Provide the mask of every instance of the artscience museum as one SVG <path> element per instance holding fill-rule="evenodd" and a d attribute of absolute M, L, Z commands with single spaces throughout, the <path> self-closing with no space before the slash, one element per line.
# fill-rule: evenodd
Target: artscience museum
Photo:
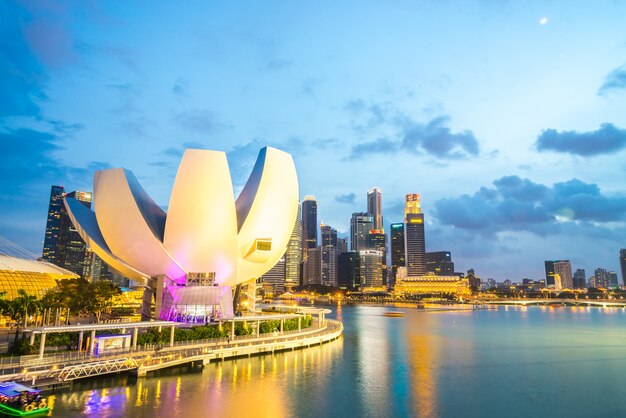
<path fill-rule="evenodd" d="M 179 167 L 169 201 L 167 213 L 151 199 L 130 170 L 119 168 L 97 171 L 94 178 L 93 211 L 72 198 L 64 198 L 67 211 L 78 232 L 92 250 L 114 269 L 137 283 L 145 286 L 143 314 L 163 319 L 190 322 L 212 318 L 231 318 L 234 314 L 233 306 L 242 285 L 248 284 L 254 288 L 255 280 L 273 267 L 284 253 L 295 223 L 298 210 L 298 185 L 295 167 L 291 155 L 277 149 L 266 147 L 261 149 L 252 172 L 239 196 L 235 199 L 227 158 L 224 152 L 190 149 L 186 150 Z"/>

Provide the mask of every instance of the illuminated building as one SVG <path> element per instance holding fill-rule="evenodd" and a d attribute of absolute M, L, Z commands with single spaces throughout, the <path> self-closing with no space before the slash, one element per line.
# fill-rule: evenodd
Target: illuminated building
<path fill-rule="evenodd" d="M 285 282 L 286 266 L 285 257 L 282 257 L 271 269 L 261 276 L 261 281 L 262 285 L 268 285 L 272 286 L 273 290 L 273 295 L 279 295 L 285 291 Z"/>
<path fill-rule="evenodd" d="M 293 287 L 300 285 L 300 283 L 302 256 L 302 232 L 301 209 L 299 204 L 298 206 L 298 212 L 292 234 L 287 245 L 287 249 L 285 255 L 285 290 L 290 292 Z"/>
<path fill-rule="evenodd" d="M 426 271 L 424 256 L 425 250 L 424 216 L 421 212 L 420 198 L 420 194 L 407 194 L 405 204 L 404 234 L 405 238 L 405 261 L 407 269 L 407 273 L 409 277 L 415 277 L 424 275 Z"/>
<path fill-rule="evenodd" d="M 619 252 L 619 263 L 620 267 L 622 270 L 622 283 L 625 287 L 626 285 L 626 249 L 622 248 Z"/>
<path fill-rule="evenodd" d="M 318 246 L 316 247 L 307 249 L 307 260 L 305 264 L 306 268 L 303 284 L 306 285 L 311 285 L 322 284 L 322 246 Z"/>
<path fill-rule="evenodd" d="M 346 252 L 340 253 L 338 257 L 338 285 L 342 288 L 354 289 L 360 286 L 360 264 L 359 253 L 355 251 Z"/>
<path fill-rule="evenodd" d="M 320 224 L 321 238 L 321 246 L 331 246 L 337 248 L 337 230 L 328 225 Z"/>
<path fill-rule="evenodd" d="M 57 246 L 58 234 L 61 222 L 62 210 L 64 210 L 63 203 L 63 198 L 64 190 L 62 186 L 51 186 L 51 192 L 48 213 L 45 235 L 42 258 L 50 263 L 57 264 Z"/>
<path fill-rule="evenodd" d="M 373 217 L 373 225 L 372 229 L 381 230 L 385 227 L 383 226 L 382 205 L 382 193 L 380 189 L 375 187 L 367 192 L 367 211 L 369 215 Z"/>
<path fill-rule="evenodd" d="M 303 250 L 306 255 L 306 250 L 317 246 L 317 202 L 314 196 L 306 195 L 302 204 L 302 228 Z"/>
<path fill-rule="evenodd" d="M 18 290 L 23 289 L 27 294 L 38 297 L 43 297 L 48 290 L 56 287 L 56 281 L 59 280 L 78 278 L 79 275 L 48 262 L 31 260 L 0 254 L 0 292 L 5 292 L 5 300 L 12 300 L 18 296 Z"/>
<path fill-rule="evenodd" d="M 573 288 L 573 282 L 571 264 L 569 260 L 554 260 L 552 261 L 545 261 L 546 283 L 546 287 L 552 287 L 556 289 L 569 288 Z"/>
<path fill-rule="evenodd" d="M 402 278 L 398 277 L 394 289 L 394 293 L 401 296 L 420 295 L 430 294 L 431 295 L 454 294 L 458 296 L 470 296 L 470 287 L 467 279 L 456 276 L 440 276 L 432 274 L 428 274 L 420 277 L 410 277 Z"/>
<path fill-rule="evenodd" d="M 427 272 L 437 275 L 449 276 L 454 274 L 454 264 L 451 259 L 451 253 L 448 251 L 440 251 L 436 252 L 425 252 L 425 263 Z"/>
<path fill-rule="evenodd" d="M 179 167 L 170 198 L 167 214 L 149 197 L 131 171 L 121 168 L 97 171 L 94 178 L 94 211 L 90 210 L 73 198 L 65 198 L 65 205 L 76 228 L 89 247 L 109 265 L 127 277 L 146 286 L 146 300 L 152 300 L 151 292 L 156 294 L 155 314 L 162 319 L 197 321 L 210 316 L 233 317 L 233 287 L 244 284 L 254 287 L 257 279 L 273 267 L 284 254 L 296 221 L 298 205 L 298 187 L 295 167 L 289 154 L 270 147 L 261 149 L 251 175 L 236 201 L 225 152 L 186 149 Z M 148 306 L 144 306 L 143 315 L 149 314 Z"/>
<path fill-rule="evenodd" d="M 321 250 L 322 251 L 321 258 L 321 277 L 320 284 L 327 286 L 338 286 L 337 273 L 337 259 L 338 255 L 337 242 L 337 231 L 330 226 L 321 224 L 320 228 L 322 241 Z"/>
<path fill-rule="evenodd" d="M 381 275 L 382 285 L 387 285 L 387 268 L 386 264 L 387 256 L 386 235 L 383 229 L 373 229 L 368 232 L 367 248 L 370 249 L 382 252 L 381 267 Z"/>
<path fill-rule="evenodd" d="M 403 223 L 395 223 L 390 225 L 390 241 L 391 263 L 391 273 L 392 287 L 395 282 L 398 266 L 405 266 L 404 225 Z"/>
<path fill-rule="evenodd" d="M 359 254 L 360 268 L 360 284 L 361 288 L 375 287 L 378 288 L 383 286 L 382 274 L 383 258 L 383 252 L 375 250 L 363 250 L 358 252 Z"/>
<path fill-rule="evenodd" d="M 352 214 L 350 230 L 350 249 L 353 251 L 358 251 L 368 249 L 368 237 L 369 231 L 373 229 L 373 217 L 366 213 L 358 212 Z"/>

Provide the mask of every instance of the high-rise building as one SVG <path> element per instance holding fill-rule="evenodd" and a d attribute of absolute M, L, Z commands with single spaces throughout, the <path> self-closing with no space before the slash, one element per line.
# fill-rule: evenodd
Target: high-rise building
<path fill-rule="evenodd" d="M 353 289 L 360 286 L 360 264 L 359 253 L 355 251 L 346 252 L 340 253 L 338 257 L 338 281 L 341 288 Z"/>
<path fill-rule="evenodd" d="M 556 289 L 569 288 L 573 288 L 573 282 L 571 264 L 569 260 L 552 260 L 552 261 L 544 261 L 546 277 L 546 287 L 552 287 Z"/>
<path fill-rule="evenodd" d="M 317 202 L 314 196 L 306 195 L 302 204 L 302 243 L 303 253 L 306 259 L 306 250 L 317 247 Z"/>
<path fill-rule="evenodd" d="M 405 254 L 404 231 L 404 223 L 395 223 L 390 225 L 390 233 L 391 273 L 391 281 L 390 285 L 394 286 L 398 266 L 405 266 Z"/>
<path fill-rule="evenodd" d="M 368 249 L 368 237 L 369 231 L 373 229 L 373 217 L 366 213 L 358 212 L 352 214 L 350 232 L 350 249 L 353 251 L 358 251 Z"/>
<path fill-rule="evenodd" d="M 371 229 L 368 234 L 368 249 L 376 250 L 382 252 L 382 261 L 381 272 L 382 276 L 381 278 L 383 285 L 387 285 L 387 260 L 386 235 L 382 229 Z"/>
<path fill-rule="evenodd" d="M 307 259 L 305 264 L 306 270 L 303 282 L 304 285 L 317 285 L 321 284 L 322 276 L 322 246 L 317 246 L 316 248 L 307 248 Z"/>
<path fill-rule="evenodd" d="M 606 269 L 602 268 L 596 268 L 594 274 L 594 279 L 595 286 L 593 287 L 600 288 L 608 288 L 610 283 L 608 275 L 609 272 Z"/>
<path fill-rule="evenodd" d="M 613 288 L 614 289 L 618 287 L 619 287 L 617 273 L 613 271 L 609 271 L 608 274 L 608 278 L 609 288 Z"/>
<path fill-rule="evenodd" d="M 426 268 L 427 272 L 432 273 L 436 275 L 446 276 L 450 276 L 454 274 L 454 264 L 451 259 L 451 253 L 448 251 L 440 251 L 436 252 L 425 252 L 425 260 Z"/>
<path fill-rule="evenodd" d="M 348 248 L 347 239 L 345 238 L 338 238 L 337 241 L 337 246 L 338 252 L 339 254 L 343 253 L 348 252 Z"/>
<path fill-rule="evenodd" d="M 424 261 L 425 247 L 424 216 L 421 212 L 420 198 L 420 194 L 407 194 L 405 205 L 405 226 L 404 230 L 405 240 L 405 259 L 408 277 L 414 277 L 423 276 L 426 272 L 425 259 Z"/>
<path fill-rule="evenodd" d="M 573 277 L 573 282 L 574 288 L 583 289 L 587 287 L 586 284 L 586 274 L 584 269 L 577 269 L 574 274 Z"/>
<path fill-rule="evenodd" d="M 262 284 L 270 284 L 273 289 L 273 296 L 284 293 L 285 289 L 286 262 L 285 256 L 283 256 L 271 269 L 261 276 L 261 280 Z"/>
<path fill-rule="evenodd" d="M 337 234 L 337 230 L 327 225 L 321 224 L 320 227 L 321 234 L 322 246 L 331 246 L 337 248 L 338 244 Z"/>
<path fill-rule="evenodd" d="M 622 270 L 622 283 L 625 287 L 626 285 L 626 249 L 622 248 L 619 252 L 619 264 Z"/>
<path fill-rule="evenodd" d="M 383 254 L 381 251 L 371 250 L 364 250 L 359 251 L 360 269 L 360 283 L 362 288 L 376 287 L 377 288 L 383 286 L 382 276 Z"/>
<path fill-rule="evenodd" d="M 47 261 L 84 277 L 91 276 L 93 252 L 88 251 L 85 243 L 78 233 L 67 213 L 62 199 L 66 195 L 62 186 L 52 186 L 48 214 L 48 220 L 46 228 L 42 258 Z M 67 197 L 74 198 L 88 208 L 91 208 L 92 192 L 75 191 L 67 194 Z"/>
<path fill-rule="evenodd" d="M 302 231 L 301 208 L 299 207 L 293 231 L 287 245 L 285 256 L 285 291 L 291 291 L 296 285 L 297 287 L 300 283 L 302 256 Z"/>
<path fill-rule="evenodd" d="M 555 286 L 556 284 L 556 275 L 559 275 L 560 280 L 561 284 L 561 288 L 565 289 L 565 288 L 569 289 L 573 288 L 572 271 L 571 264 L 569 260 L 560 260 L 553 263 L 554 268 L 555 280 Z"/>
<path fill-rule="evenodd" d="M 59 230 L 61 222 L 62 212 L 64 208 L 63 200 L 64 190 L 62 186 L 52 186 L 51 189 L 46 229 L 42 257 L 43 259 L 58 266 L 57 261 L 58 254 L 57 243 Z"/>
<path fill-rule="evenodd" d="M 382 205 L 382 193 L 380 189 L 376 187 L 368 191 L 367 196 L 367 211 L 369 215 L 373 217 L 373 229 L 380 230 L 384 228 L 383 224 Z"/>

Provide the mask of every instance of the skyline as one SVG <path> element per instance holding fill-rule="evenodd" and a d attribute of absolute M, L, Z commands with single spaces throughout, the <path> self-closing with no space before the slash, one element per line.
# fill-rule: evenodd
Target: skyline
<path fill-rule="evenodd" d="M 473 267 L 482 278 L 511 279 L 543 277 L 543 260 L 567 259 L 589 273 L 599 266 L 619 272 L 619 249 L 626 247 L 626 197 L 624 189 L 626 134 L 626 32 L 620 17 L 626 15 L 626 4 L 610 2 L 591 4 L 469 2 L 465 4 L 399 3 L 393 8 L 375 3 L 328 4 L 247 3 L 243 5 L 191 3 L 180 9 L 168 4 L 150 5 L 151 14 L 143 14 L 146 4 L 62 3 L 51 2 L 3 3 L 0 41 L 2 61 L 0 103 L 0 132 L 6 152 L 0 201 L 0 234 L 37 254 L 41 254 L 50 186 L 57 183 L 69 190 L 90 190 L 94 170 L 121 166 L 136 172 L 145 189 L 165 209 L 183 147 L 226 150 L 237 193 L 241 189 L 259 148 L 270 144 L 293 154 L 303 196 L 315 195 L 319 204 L 319 219 L 347 236 L 351 213 L 367 210 L 366 192 L 375 186 L 383 190 L 383 216 L 387 233 L 391 223 L 401 222 L 405 194 L 420 193 L 425 214 L 427 251 L 450 250 L 459 272 Z"/>

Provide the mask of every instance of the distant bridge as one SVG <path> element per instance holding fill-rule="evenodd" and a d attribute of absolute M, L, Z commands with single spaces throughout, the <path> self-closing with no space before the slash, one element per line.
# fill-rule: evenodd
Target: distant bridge
<path fill-rule="evenodd" d="M 527 298 L 522 298 L 520 299 L 508 299 L 486 300 L 480 300 L 476 302 L 488 305 L 518 305 L 527 306 L 531 305 L 544 306 L 555 305 L 578 306 L 611 307 L 618 307 L 622 308 L 626 307 L 626 300 L 604 299 L 572 299 L 550 298 L 537 298 L 533 299 Z"/>

